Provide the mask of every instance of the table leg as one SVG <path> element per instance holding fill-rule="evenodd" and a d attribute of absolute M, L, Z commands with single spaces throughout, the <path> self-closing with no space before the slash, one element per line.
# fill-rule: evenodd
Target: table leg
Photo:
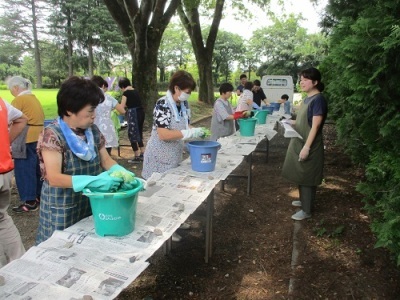
<path fill-rule="evenodd" d="M 207 202 L 206 223 L 205 244 L 205 263 L 208 263 L 210 256 L 211 258 L 212 252 L 212 231 L 213 223 L 214 203 L 214 189 L 213 189 L 207 198 Z"/>
<path fill-rule="evenodd" d="M 251 193 L 252 177 L 252 154 L 251 152 L 248 156 L 248 163 L 249 167 L 248 172 L 248 178 L 247 191 L 247 195 L 250 195 Z"/>

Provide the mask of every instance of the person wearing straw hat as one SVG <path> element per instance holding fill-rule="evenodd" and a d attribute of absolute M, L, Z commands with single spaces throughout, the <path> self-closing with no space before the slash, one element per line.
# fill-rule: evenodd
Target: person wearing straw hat
<path fill-rule="evenodd" d="M 318 69 L 314 68 L 310 68 L 301 72 L 300 88 L 308 95 L 303 101 L 298 113 L 295 121 L 289 121 L 302 138 L 292 138 L 289 145 L 282 170 L 283 177 L 299 186 L 299 201 L 293 201 L 291 205 L 302 208 L 292 216 L 292 220 L 303 220 L 311 217 L 316 193 L 317 186 L 321 184 L 323 177 L 324 153 L 323 136 L 322 132 L 328 111 L 327 103 L 322 93 L 324 89 L 324 85 L 321 81 L 321 75 Z"/>
<path fill-rule="evenodd" d="M 73 76 L 63 82 L 57 96 L 58 116 L 55 122 L 45 128 L 39 138 L 37 151 L 39 156 L 41 172 L 44 180 L 42 189 L 40 206 L 39 225 L 36 240 L 37 245 L 49 238 L 55 230 L 62 230 L 92 214 L 89 199 L 80 192 L 87 189 L 99 192 L 113 192 L 120 189 L 123 179 L 110 176 L 110 172 L 121 171 L 133 174 L 115 162 L 109 155 L 105 147 L 105 139 L 98 128 L 94 123 L 96 106 L 104 100 L 104 94 L 98 86 L 90 80 Z"/>

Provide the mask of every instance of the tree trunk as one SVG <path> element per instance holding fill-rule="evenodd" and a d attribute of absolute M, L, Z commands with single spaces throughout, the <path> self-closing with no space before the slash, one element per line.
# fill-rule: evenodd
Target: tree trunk
<path fill-rule="evenodd" d="M 171 18 L 175 12 L 180 0 L 152 0 L 140 1 L 140 3 L 136 0 L 127 1 L 123 0 L 104 0 L 105 4 L 118 25 L 125 39 L 132 58 L 132 83 L 139 93 L 146 111 L 146 116 L 152 116 L 154 104 L 158 97 L 157 86 L 157 58 L 162 36 Z M 149 117 L 146 121 L 151 121 Z"/>
<path fill-rule="evenodd" d="M 34 49 L 35 61 L 36 81 L 36 87 L 38 88 L 42 88 L 42 77 L 41 60 L 39 44 L 38 37 L 37 26 L 36 7 L 35 0 L 32 0 L 31 3 L 32 12 L 32 16 L 33 24 L 32 22 L 33 30 L 33 35 Z"/>
<path fill-rule="evenodd" d="M 159 67 L 160 72 L 159 81 L 160 82 L 165 82 L 165 67 Z"/>
<path fill-rule="evenodd" d="M 186 13 L 181 3 L 178 8 L 178 13 L 182 23 L 186 30 L 191 40 L 198 68 L 200 80 L 199 89 L 199 101 L 202 101 L 206 103 L 213 104 L 214 100 L 213 84 L 212 79 L 212 59 L 214 48 L 225 0 L 217 0 L 215 4 L 215 9 L 212 24 L 211 23 L 209 34 L 204 45 L 198 8 L 194 2 L 190 2 L 191 6 L 186 8 Z"/>
<path fill-rule="evenodd" d="M 154 46 L 145 48 L 141 44 L 137 44 L 134 52 L 132 56 L 133 61 L 132 74 L 132 83 L 135 89 L 137 89 L 140 95 L 142 103 L 144 107 L 147 116 L 152 116 L 153 111 L 155 102 L 158 98 L 157 83 L 157 61 L 158 47 Z M 150 121 L 149 119 L 146 121 Z"/>
<path fill-rule="evenodd" d="M 71 18 L 70 10 L 68 10 L 67 29 L 67 44 L 68 64 L 68 75 L 69 77 L 73 76 L 73 46 L 71 24 L 72 23 Z"/>
<path fill-rule="evenodd" d="M 197 64 L 199 72 L 199 78 L 200 76 L 199 83 L 199 101 L 207 103 L 212 104 L 214 103 L 214 99 L 213 82 L 212 77 L 213 79 L 211 56 L 203 55 L 202 53 L 201 57 L 196 57 Z"/>
<path fill-rule="evenodd" d="M 94 62 L 93 53 L 93 45 L 91 40 L 89 38 L 88 49 L 88 76 L 91 77 L 92 77 L 94 73 L 93 70 L 93 60 Z"/>

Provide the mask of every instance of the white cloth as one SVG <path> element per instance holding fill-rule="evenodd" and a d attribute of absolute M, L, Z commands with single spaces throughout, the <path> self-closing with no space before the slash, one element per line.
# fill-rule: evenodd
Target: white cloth
<path fill-rule="evenodd" d="M 109 94 L 105 93 L 105 100 L 97 106 L 95 112 L 96 116 L 94 122 L 98 127 L 100 131 L 104 136 L 106 141 L 105 146 L 107 148 L 114 147 L 118 147 L 119 141 L 115 127 L 111 118 L 111 113 L 118 103 L 118 101 Z"/>
<path fill-rule="evenodd" d="M 23 113 L 19 110 L 14 107 L 6 101 L 4 101 L 5 104 L 7 108 L 8 114 L 8 123 L 10 123 L 14 120 L 22 116 Z"/>

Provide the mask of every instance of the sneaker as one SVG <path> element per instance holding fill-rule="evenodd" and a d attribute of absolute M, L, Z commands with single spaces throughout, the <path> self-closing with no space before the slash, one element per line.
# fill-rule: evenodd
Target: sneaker
<path fill-rule="evenodd" d="M 143 158 L 138 157 L 140 156 L 135 156 L 132 160 L 128 160 L 128 163 L 139 163 L 143 162 Z"/>
<path fill-rule="evenodd" d="M 22 204 L 17 207 L 12 208 L 12 212 L 13 211 L 16 213 L 22 213 L 32 211 L 36 211 L 38 209 L 38 205 L 36 204 L 30 205 L 32 204 L 25 203 L 23 204 Z"/>
<path fill-rule="evenodd" d="M 294 220 L 296 220 L 300 221 L 311 217 L 311 214 L 308 214 L 306 213 L 302 210 L 299 211 L 290 217 Z"/>
<path fill-rule="evenodd" d="M 191 225 L 187 223 L 182 223 L 180 227 L 178 228 L 184 230 L 189 230 L 191 227 Z"/>
<path fill-rule="evenodd" d="M 180 242 L 182 239 L 183 238 L 179 235 L 180 234 L 174 233 L 172 235 L 172 241 L 175 242 Z"/>
<path fill-rule="evenodd" d="M 292 201 L 292 206 L 299 207 L 301 207 L 302 206 L 301 201 Z"/>

